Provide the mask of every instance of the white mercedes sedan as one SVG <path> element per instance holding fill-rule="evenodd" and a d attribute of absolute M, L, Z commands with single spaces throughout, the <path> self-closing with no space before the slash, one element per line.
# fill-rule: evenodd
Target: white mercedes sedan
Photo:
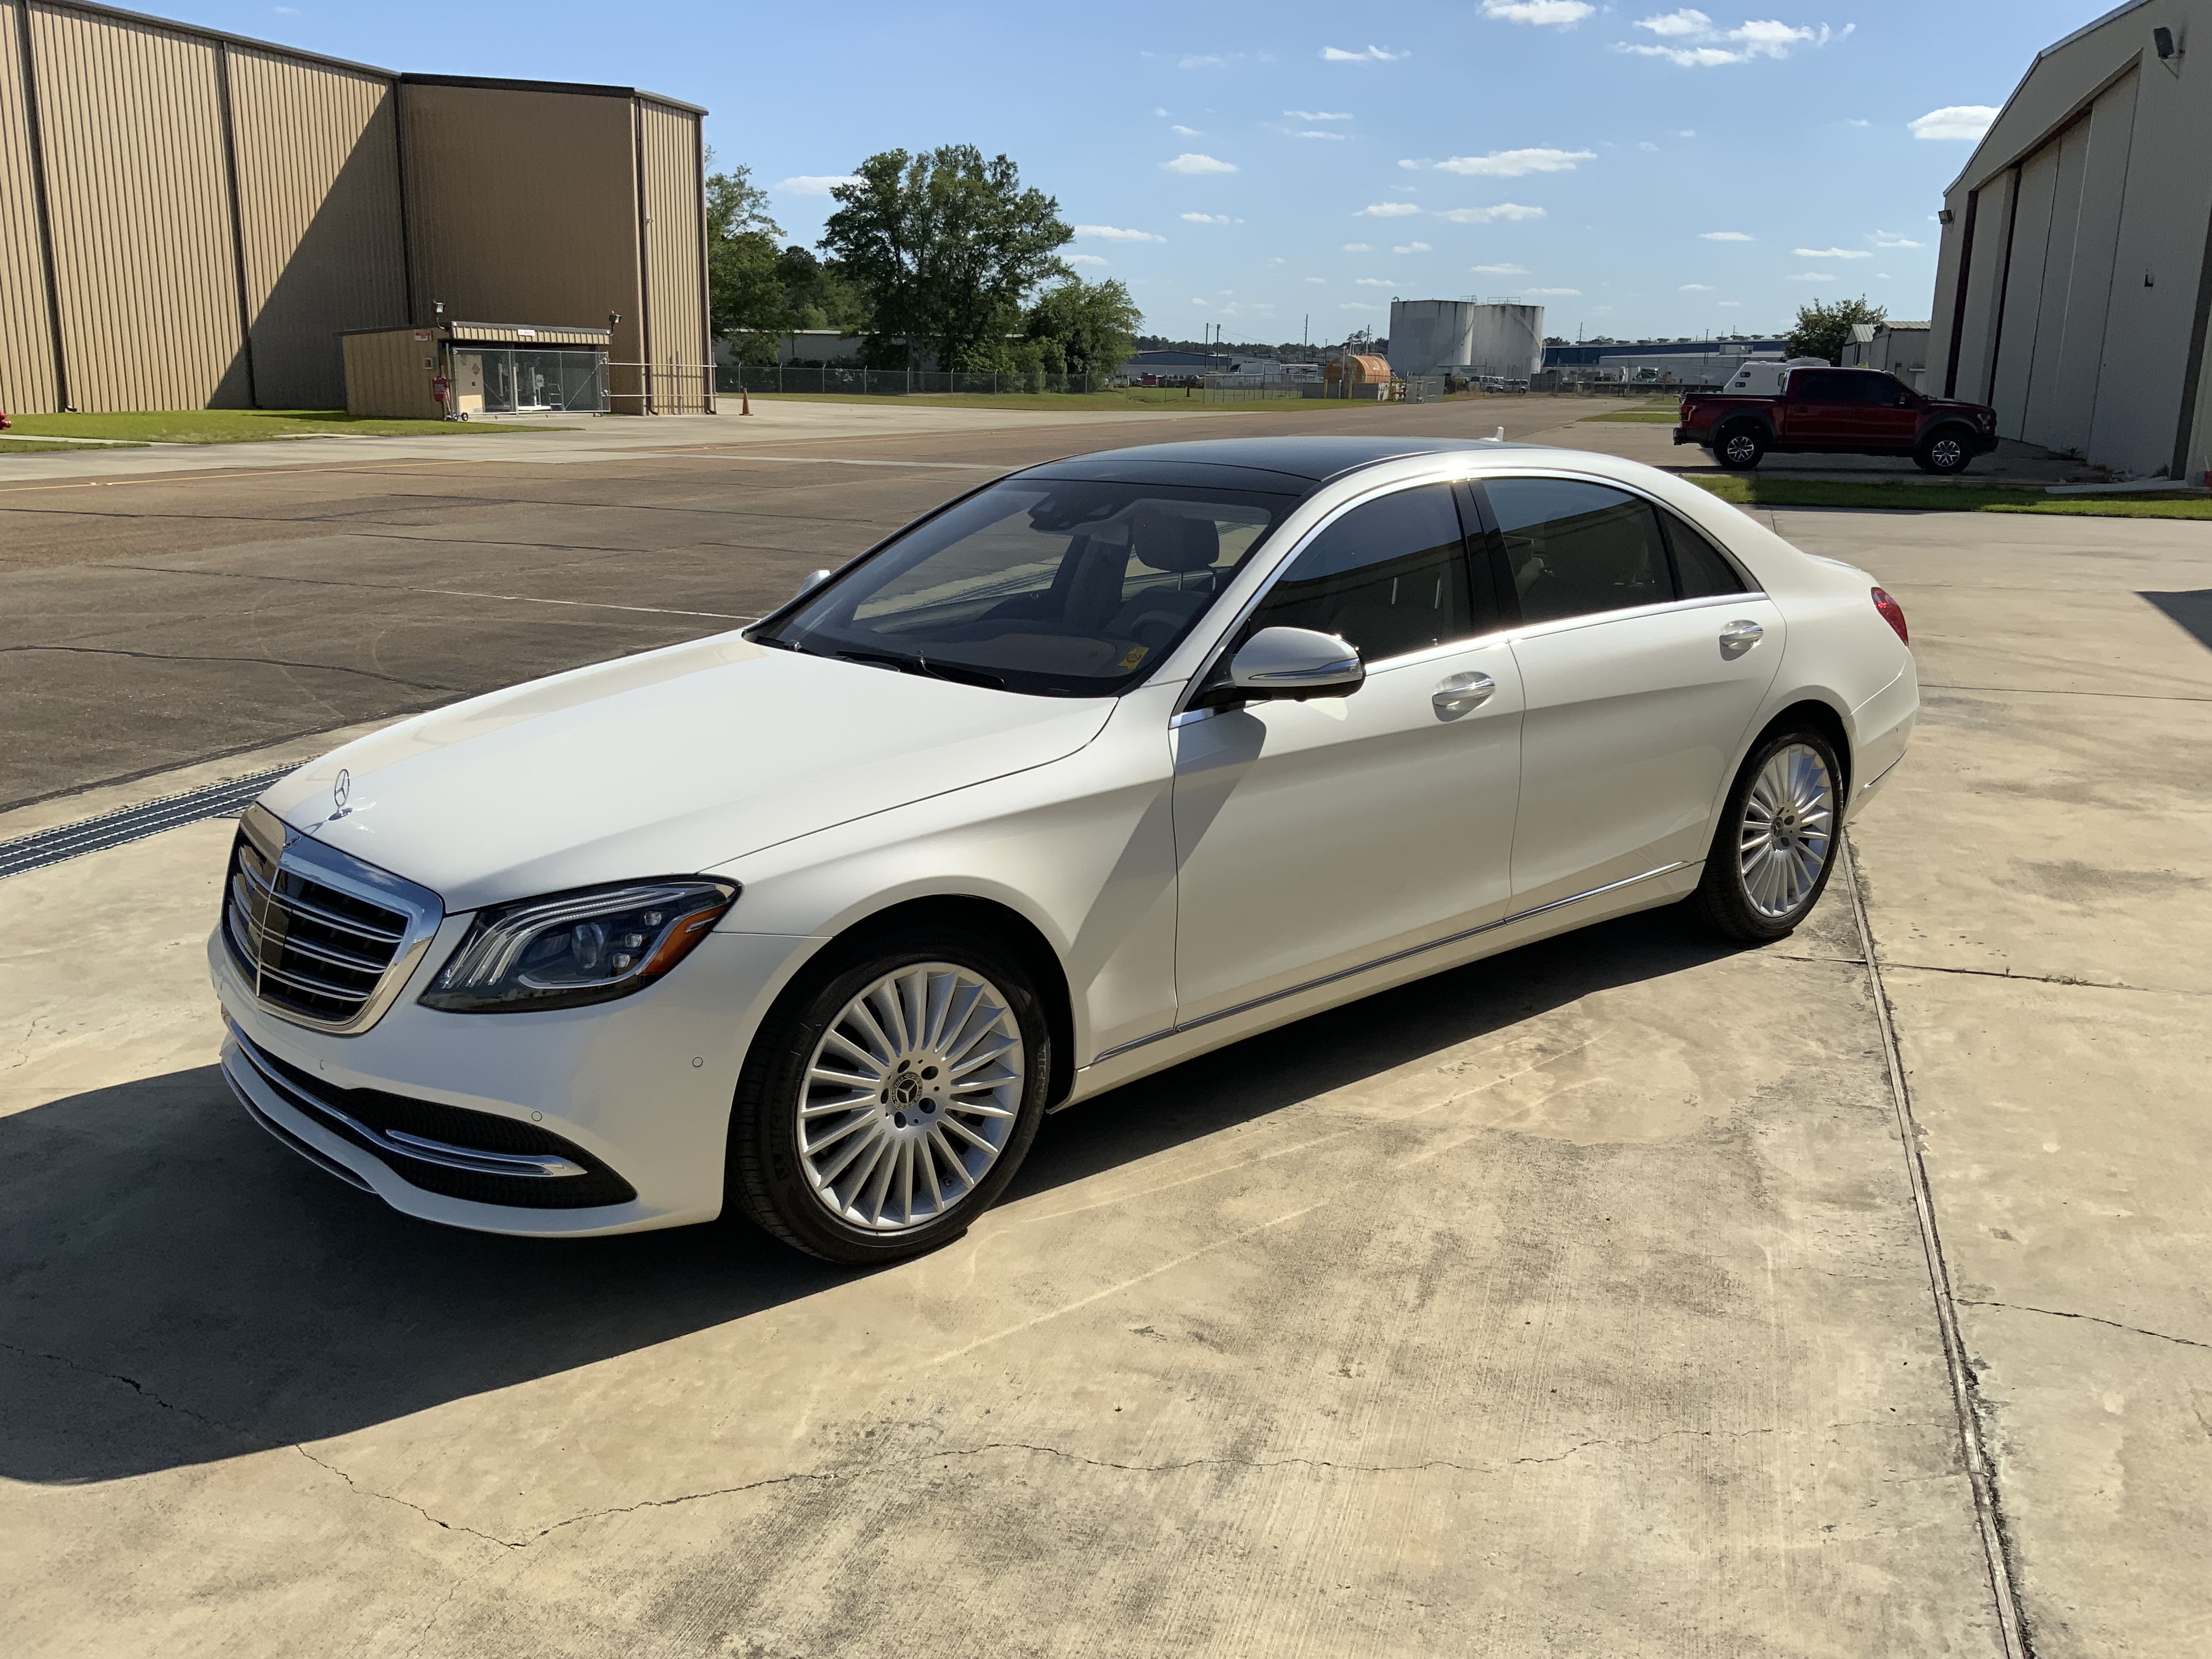
<path fill-rule="evenodd" d="M 1668 474 L 1600 454 L 1477 441 L 1296 437 L 1133 447 L 1027 469 L 946 503 L 743 629 L 555 676 L 406 720 L 292 774 L 244 815 L 208 957 L 228 1027 L 224 1073 L 255 1121 L 321 1169 L 418 1218 L 510 1234 L 585 1236 L 705 1221 L 732 1205 L 789 1244 L 842 1263 L 886 1261 L 956 1237 L 1007 1186 L 1047 1113 L 1313 1012 L 1597 921 L 1679 902 L 1707 926 L 1745 942 L 1786 935 L 1820 897 L 1847 816 L 1902 758 L 1918 704 L 1903 612 L 1863 571 L 1801 552 L 1735 509 Z"/>

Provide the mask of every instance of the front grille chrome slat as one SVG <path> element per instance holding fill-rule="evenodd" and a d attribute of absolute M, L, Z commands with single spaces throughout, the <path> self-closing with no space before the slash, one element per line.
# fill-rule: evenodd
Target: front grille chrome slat
<path fill-rule="evenodd" d="M 257 805 L 242 816 L 227 882 L 223 932 L 240 970 L 250 979 L 257 1001 L 269 1012 L 294 1024 L 345 1036 L 371 1027 L 403 989 L 444 916 L 437 895 L 302 835 Z"/>

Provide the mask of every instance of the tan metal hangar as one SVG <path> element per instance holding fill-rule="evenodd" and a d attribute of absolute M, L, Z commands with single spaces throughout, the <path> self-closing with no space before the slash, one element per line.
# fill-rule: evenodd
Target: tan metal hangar
<path fill-rule="evenodd" d="M 76 0 L 0 0 L 0 409 L 19 411 L 336 407 L 346 402 L 342 332 L 439 325 L 458 318 L 606 332 L 605 406 L 622 414 L 710 409 L 712 355 L 705 273 L 703 109 L 630 88 L 396 73 Z"/>

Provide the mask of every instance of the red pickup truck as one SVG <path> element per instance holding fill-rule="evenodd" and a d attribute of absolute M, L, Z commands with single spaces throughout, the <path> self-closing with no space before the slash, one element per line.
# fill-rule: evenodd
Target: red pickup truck
<path fill-rule="evenodd" d="M 1690 393 L 1683 398 L 1674 442 L 1705 447 L 1723 469 L 1748 471 L 1770 452 L 1909 455 L 1923 471 L 1942 475 L 1963 473 L 1973 458 L 1996 447 L 1996 414 L 1988 405 L 1923 397 L 1885 372 L 1869 368 L 1801 368 L 1789 370 L 1778 396 Z"/>

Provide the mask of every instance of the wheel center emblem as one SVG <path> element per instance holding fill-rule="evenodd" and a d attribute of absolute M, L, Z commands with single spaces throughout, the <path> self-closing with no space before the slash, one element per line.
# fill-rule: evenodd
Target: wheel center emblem
<path fill-rule="evenodd" d="M 912 1104 L 922 1091 L 920 1079 L 913 1074 L 909 1073 L 900 1077 L 893 1090 L 894 1103 L 902 1106 Z"/>

